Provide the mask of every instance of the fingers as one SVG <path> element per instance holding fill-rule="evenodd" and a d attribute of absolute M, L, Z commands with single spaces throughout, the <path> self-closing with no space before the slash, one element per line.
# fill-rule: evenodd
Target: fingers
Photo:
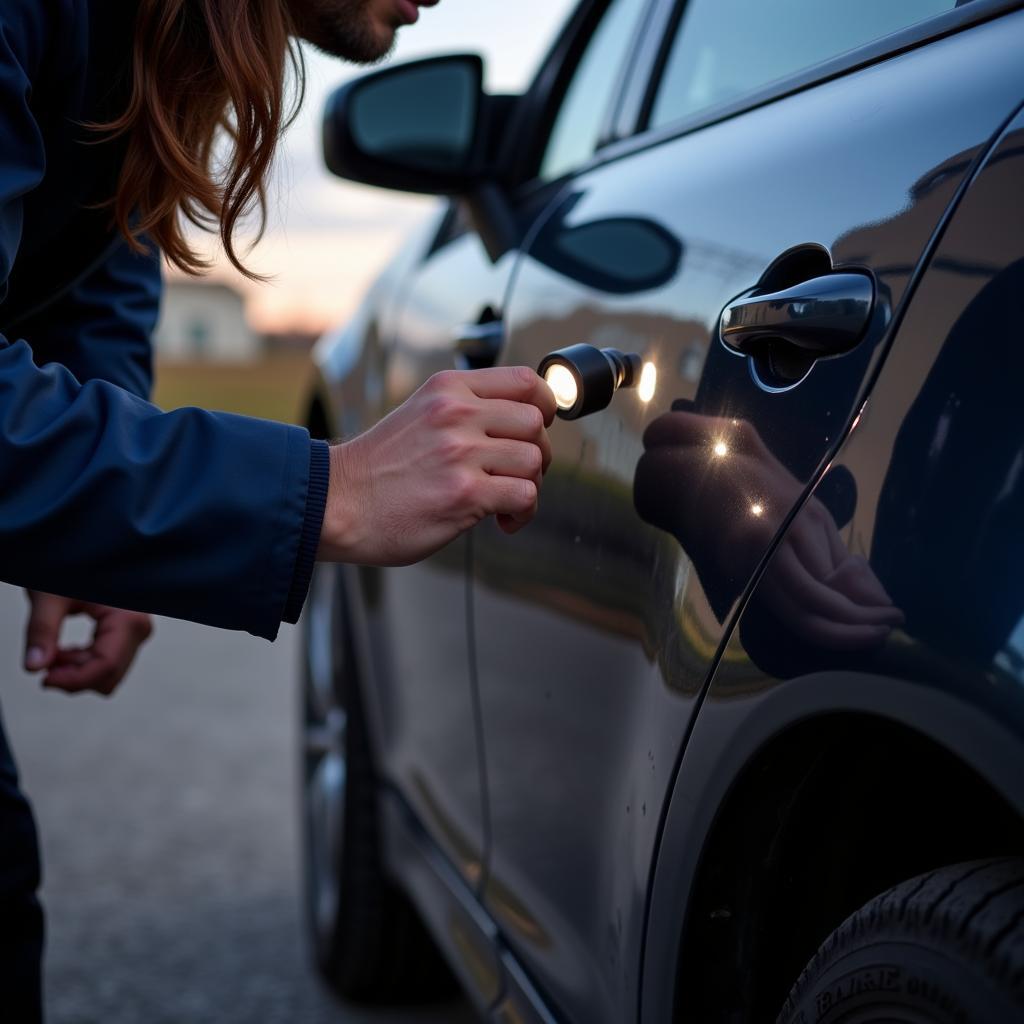
<path fill-rule="evenodd" d="M 465 385 L 480 398 L 510 400 L 535 406 L 542 412 L 545 424 L 549 426 L 553 422 L 556 412 L 556 405 L 553 393 L 544 380 L 529 367 L 502 367 L 462 372 L 460 376 Z"/>
<path fill-rule="evenodd" d="M 62 623 L 71 610 L 73 602 L 68 599 L 54 595 L 35 592 L 28 595 L 31 603 L 29 618 L 26 629 L 25 654 L 24 664 L 27 671 L 40 671 L 51 665 L 56 655 Z"/>
<path fill-rule="evenodd" d="M 516 521 L 511 515 L 500 513 L 495 516 L 496 522 L 501 530 L 508 535 L 512 535 L 516 533 L 524 527 L 526 523 Z"/>
<path fill-rule="evenodd" d="M 97 655 L 90 649 L 78 649 L 60 653 L 44 679 L 43 684 L 44 688 L 58 689 L 70 693 L 90 691 L 108 695 L 113 692 L 124 673 L 119 670 L 119 666 L 107 657 Z"/>
<path fill-rule="evenodd" d="M 787 543 L 783 544 L 776 553 L 770 572 L 774 585 L 773 590 L 791 599 L 797 604 L 812 611 L 816 615 L 833 622 L 852 625 L 881 626 L 890 628 L 894 621 L 893 606 L 869 606 L 857 604 L 844 594 L 835 590 L 810 574 Z"/>
<path fill-rule="evenodd" d="M 534 481 L 517 477 L 491 476 L 487 480 L 484 490 L 484 507 L 487 514 L 498 517 L 499 525 L 507 533 L 513 533 L 531 520 L 536 513 L 538 502 L 538 490 Z"/>
<path fill-rule="evenodd" d="M 44 687 L 59 689 L 69 693 L 90 691 L 109 696 L 125 677 L 140 646 L 150 635 L 152 627 L 148 616 L 99 606 L 88 606 L 87 610 L 96 620 L 96 627 L 91 645 L 86 648 L 72 648 L 58 651 L 44 681 Z"/>
<path fill-rule="evenodd" d="M 551 447 L 542 412 L 532 405 L 505 400 L 495 399 L 487 402 L 484 428 L 488 436 L 495 438 L 503 438 L 532 443 L 540 448 L 542 456 L 542 469 L 545 473 L 551 461 Z"/>
<path fill-rule="evenodd" d="M 643 435 L 642 443 L 647 450 L 658 447 L 687 447 L 707 444 L 721 420 L 688 411 L 678 411 L 661 415 L 650 422 Z"/>
<path fill-rule="evenodd" d="M 804 609 L 795 607 L 776 609 L 780 619 L 790 627 L 796 635 L 823 649 L 839 652 L 860 652 L 881 646 L 889 636 L 892 627 L 881 625 L 858 625 L 831 621 Z"/>
<path fill-rule="evenodd" d="M 779 467 L 777 461 L 771 456 L 757 432 L 748 421 L 716 416 L 711 416 L 690 411 L 674 411 L 662 415 L 653 420 L 645 430 L 642 441 L 646 449 L 662 446 L 677 447 L 691 447 L 707 451 L 708 458 L 725 459 L 731 455 L 742 454 L 753 456 L 763 460 L 770 467 Z"/>
<path fill-rule="evenodd" d="M 798 512 L 787 534 L 786 543 L 792 548 L 808 571 L 815 579 L 824 580 L 847 554 L 846 548 L 838 534 L 830 514 L 813 499 Z"/>
<path fill-rule="evenodd" d="M 763 581 L 763 595 L 774 615 L 797 635 L 819 647 L 839 651 L 861 650 L 883 643 L 893 628 L 902 622 L 902 614 L 891 605 L 861 605 L 812 576 L 787 543 L 779 549 Z"/>
<path fill-rule="evenodd" d="M 485 472 L 497 476 L 518 477 L 533 481 L 539 487 L 543 471 L 542 451 L 536 444 L 511 440 L 501 440 L 490 443 L 482 454 L 481 465 Z"/>
<path fill-rule="evenodd" d="M 536 515 L 539 487 L 552 458 L 550 442 L 546 428 L 554 421 L 556 406 L 551 389 L 531 368 L 519 366 L 462 372 L 455 375 L 477 398 L 483 400 L 482 421 L 485 434 L 495 441 L 481 451 L 480 467 L 493 478 L 486 503 L 488 513 L 496 516 L 500 528 L 507 533 L 515 533 Z M 440 373 L 438 386 L 443 388 L 449 378 Z"/>
<path fill-rule="evenodd" d="M 845 595 L 858 604 L 863 605 L 890 609 L 891 622 L 895 625 L 904 625 L 905 617 L 902 611 L 896 607 L 867 560 L 859 556 L 847 556 L 837 567 L 825 581 L 833 589 Z"/>

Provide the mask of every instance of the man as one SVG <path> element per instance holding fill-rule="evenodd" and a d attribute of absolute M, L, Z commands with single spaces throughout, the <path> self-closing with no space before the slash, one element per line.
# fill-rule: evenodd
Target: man
<path fill-rule="evenodd" d="M 282 621 L 297 621 L 316 558 L 395 566 L 423 558 L 490 514 L 510 533 L 531 520 L 549 452 L 545 429 L 554 416 L 554 399 L 534 372 L 524 367 L 439 375 L 366 435 L 332 448 L 296 427 L 192 409 L 163 414 L 145 400 L 150 384 L 149 335 L 155 323 L 160 286 L 158 250 L 189 273 L 203 269 L 182 227 L 183 218 L 218 229 L 229 258 L 245 271 L 232 242 L 238 218 L 263 201 L 265 180 L 284 123 L 292 41 L 297 35 L 338 56 L 372 62 L 390 50 L 397 27 L 417 20 L 419 2 L 386 0 L 3 0 L 0 11 L 0 545 L 4 580 L 29 589 L 31 606 L 25 662 L 53 687 L 113 691 L 150 629 L 145 613 L 155 612 L 274 638 Z M 0 730 L 0 1018 L 13 1022 L 40 1020 L 42 918 L 35 897 L 39 867 L 34 826 Z M 92 643 L 81 651 L 58 651 L 59 624 L 78 609 L 97 621 Z"/>

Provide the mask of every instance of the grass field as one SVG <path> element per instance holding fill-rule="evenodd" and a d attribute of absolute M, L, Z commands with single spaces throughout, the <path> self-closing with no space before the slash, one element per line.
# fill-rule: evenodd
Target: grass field
<path fill-rule="evenodd" d="M 292 423 L 300 423 L 304 417 L 304 403 L 312 369 L 311 363 L 307 355 L 277 355 L 250 363 L 224 364 L 201 362 L 158 363 L 156 368 L 154 402 L 166 411 L 188 405 L 261 417 Z"/>

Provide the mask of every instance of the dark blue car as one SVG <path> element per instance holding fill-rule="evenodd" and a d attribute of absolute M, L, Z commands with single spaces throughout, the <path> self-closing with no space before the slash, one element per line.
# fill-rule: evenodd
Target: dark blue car
<path fill-rule="evenodd" d="M 487 523 L 418 567 L 319 569 L 305 620 L 303 772 L 311 929 L 321 970 L 345 995 L 411 1000 L 444 990 L 455 976 L 486 1020 L 585 1024 L 901 1022 L 1009 1024 L 1024 1019 L 1024 13 L 1007 0 L 864 2 L 729 0 L 583 0 L 524 96 L 484 95 L 480 59 L 466 54 L 382 69 L 339 90 L 325 115 L 325 159 L 337 174 L 361 182 L 449 197 L 375 285 L 353 322 L 321 343 L 308 423 L 318 436 L 348 437 L 368 427 L 439 370 L 500 364 L 542 365 L 562 404 L 537 520 L 512 538 Z"/>

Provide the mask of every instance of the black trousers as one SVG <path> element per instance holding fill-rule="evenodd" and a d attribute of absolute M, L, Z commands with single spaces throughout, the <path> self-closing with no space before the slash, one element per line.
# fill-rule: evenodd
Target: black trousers
<path fill-rule="evenodd" d="M 20 789 L 15 763 L 0 719 L 0 1019 L 7 1024 L 39 1024 L 42 1020 L 42 957 L 44 933 L 43 913 L 37 895 L 40 879 L 40 863 L 37 831 L 31 807 Z"/>

